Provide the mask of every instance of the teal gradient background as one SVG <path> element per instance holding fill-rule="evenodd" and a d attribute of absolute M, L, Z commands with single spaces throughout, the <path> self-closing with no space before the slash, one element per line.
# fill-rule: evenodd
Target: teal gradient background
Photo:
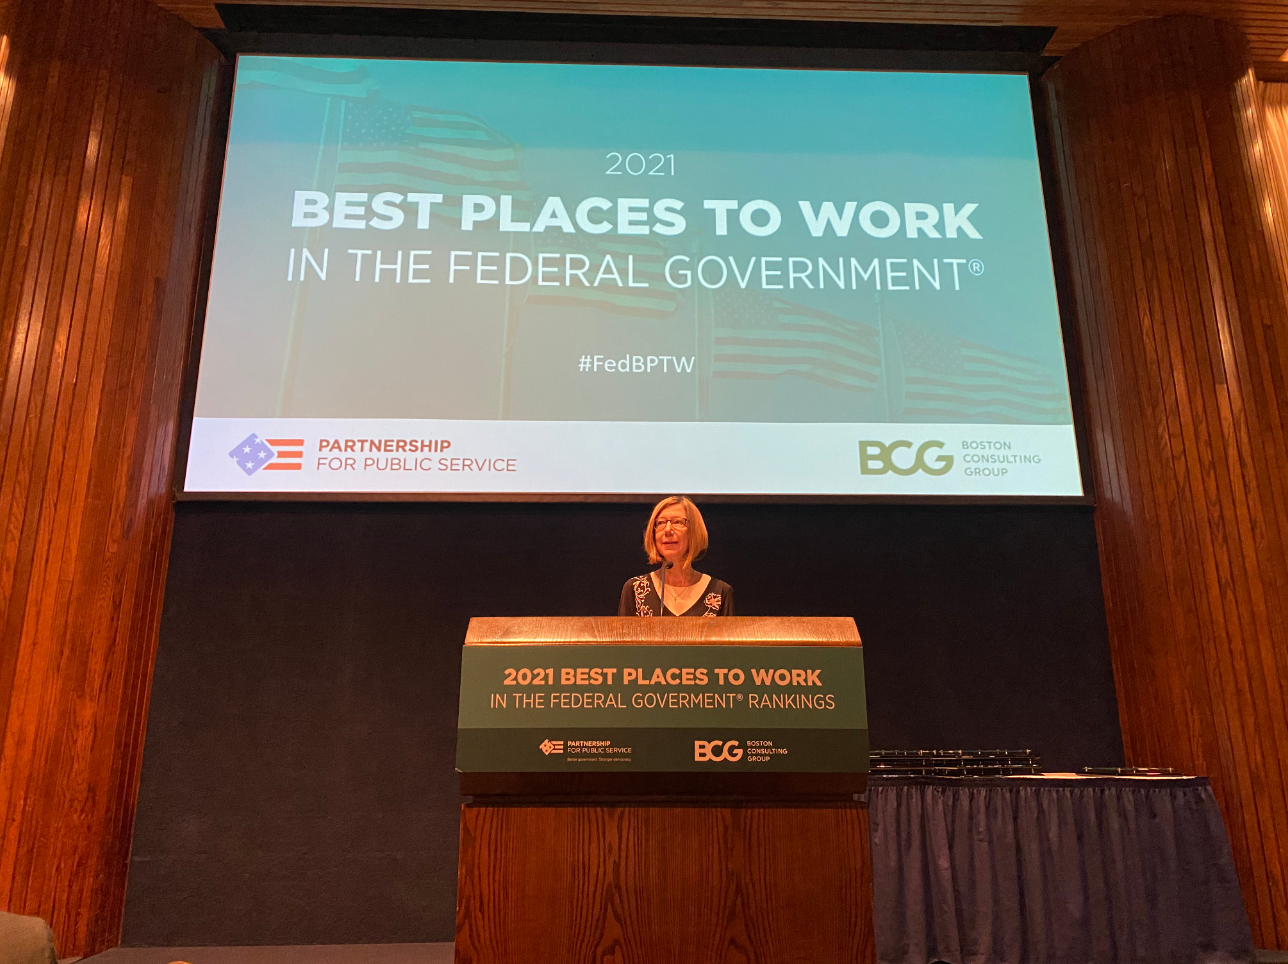
<path fill-rule="evenodd" d="M 1027 76 L 558 64 L 354 60 L 242 57 L 239 62 L 195 412 L 206 417 L 345 417 L 648 421 L 871 422 L 1072 422 Z M 391 156 L 399 147 L 354 141 L 355 118 L 374 108 L 457 112 L 505 145 L 511 175 L 525 186 L 531 213 L 554 194 L 571 210 L 590 196 L 680 199 L 688 227 L 678 236 L 649 235 L 658 258 L 718 256 L 745 265 L 753 258 L 900 259 L 911 285 L 912 259 L 940 262 L 940 290 L 885 291 L 808 287 L 756 292 L 753 323 L 733 308 L 736 288 L 671 290 L 662 310 L 643 318 L 615 311 L 569 288 L 446 283 L 447 251 L 580 252 L 599 264 L 604 236 L 498 232 L 495 218 L 466 233 L 459 228 L 459 196 L 436 211 L 428 230 L 416 230 L 410 203 L 407 223 L 393 231 L 290 227 L 295 190 L 345 191 L 345 158 Z M 801 372 L 721 377 L 720 330 L 764 328 L 774 298 L 827 315 L 843 330 L 878 332 L 879 380 L 860 389 L 828 381 L 830 356 Z M 906 381 L 913 368 L 906 329 L 942 345 L 963 341 L 1020 358 L 1048 394 L 1041 417 L 972 411 L 931 418 L 907 405 Z M 970 219 L 983 238 L 870 237 L 854 222 L 848 237 L 811 237 L 799 209 L 800 201 L 869 202 L 979 205 Z M 692 356 L 695 368 L 671 380 L 580 378 L 576 363 L 585 354 Z M 770 200 L 782 210 L 782 227 L 770 237 L 752 237 L 736 225 L 719 237 L 704 199 Z M 386 261 L 412 250 L 433 250 L 432 284 L 412 285 L 357 276 L 351 249 L 378 250 Z M 609 175 L 610 152 L 673 155 L 673 176 Z M 302 248 L 331 257 L 327 280 L 301 279 L 289 257 Z M 299 85 L 289 78 L 303 68 L 325 82 Z M 387 186 L 365 181 L 361 190 L 410 190 L 395 179 Z M 326 83 L 326 77 L 359 77 L 361 84 Z M 947 258 L 962 259 L 955 287 Z M 478 184 L 460 191 L 499 194 Z M 660 267 L 649 280 L 656 294 Z"/>

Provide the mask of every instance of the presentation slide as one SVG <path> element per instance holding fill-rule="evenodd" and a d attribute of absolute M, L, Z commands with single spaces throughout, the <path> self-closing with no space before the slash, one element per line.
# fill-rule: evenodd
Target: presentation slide
<path fill-rule="evenodd" d="M 1027 76 L 1014 75 L 306 58 L 244 56 L 239 58 L 184 489 L 196 493 L 692 494 L 926 496 L 1082 496 L 1081 484 Z"/>

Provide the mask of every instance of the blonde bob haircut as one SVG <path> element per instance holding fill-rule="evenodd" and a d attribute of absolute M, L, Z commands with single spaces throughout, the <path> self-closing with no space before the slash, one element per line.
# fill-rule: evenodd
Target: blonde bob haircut
<path fill-rule="evenodd" d="M 650 562 L 656 564 L 662 562 L 662 557 L 657 548 L 654 536 L 656 520 L 662 511 L 672 506 L 679 505 L 685 509 L 688 525 L 688 547 L 685 562 L 690 563 L 702 557 L 708 546 L 708 535 L 703 518 L 697 507 L 689 498 L 681 496 L 671 496 L 657 503 L 651 513 L 644 531 L 644 548 Z"/>

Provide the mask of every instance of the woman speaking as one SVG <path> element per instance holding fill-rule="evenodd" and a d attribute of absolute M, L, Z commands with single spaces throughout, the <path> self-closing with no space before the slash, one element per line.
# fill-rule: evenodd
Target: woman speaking
<path fill-rule="evenodd" d="M 733 616 L 732 589 L 727 583 L 695 571 L 691 563 L 705 554 L 708 544 L 707 531 L 701 515 L 694 503 L 686 497 L 672 496 L 661 501 L 654 507 L 644 531 L 644 548 L 650 562 L 659 565 L 658 570 L 626 580 L 617 612 L 619 616 Z"/>

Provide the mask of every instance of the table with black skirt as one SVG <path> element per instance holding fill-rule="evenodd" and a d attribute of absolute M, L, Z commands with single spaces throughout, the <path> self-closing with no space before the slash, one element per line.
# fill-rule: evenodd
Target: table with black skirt
<path fill-rule="evenodd" d="M 879 964 L 1104 964 L 1150 962 L 1254 961 L 1251 935 L 1221 814 L 1206 778 L 1041 776 L 1001 777 L 904 777 L 873 774 L 868 793 L 877 957 Z"/>

